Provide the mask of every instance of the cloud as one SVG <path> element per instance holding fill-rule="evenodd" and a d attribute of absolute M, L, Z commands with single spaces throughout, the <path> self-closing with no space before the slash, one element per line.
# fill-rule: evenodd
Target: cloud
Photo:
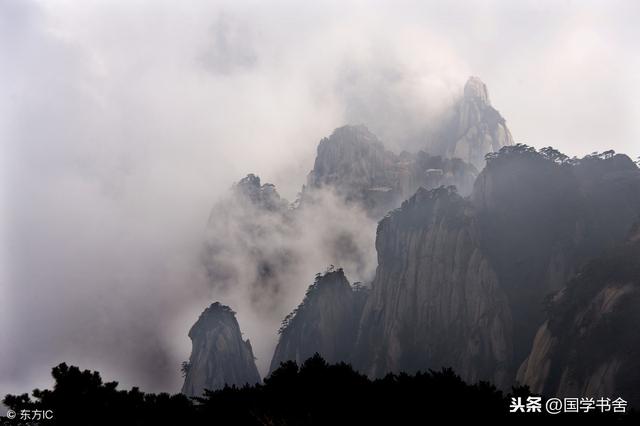
<path fill-rule="evenodd" d="M 277 331 L 283 318 L 299 304 L 317 272 L 323 271 L 330 265 L 342 266 L 350 280 L 370 282 L 374 275 L 376 266 L 375 239 L 376 221 L 357 205 L 347 205 L 342 198 L 326 188 L 305 191 L 304 202 L 291 205 L 279 197 L 266 183 L 262 186 L 248 184 L 248 177 L 225 196 L 221 197 L 212 210 L 207 229 L 207 238 L 202 258 L 215 298 L 235 309 L 243 331 L 251 340 L 258 367 L 265 374 L 268 370 L 277 339 Z"/>
<path fill-rule="evenodd" d="M 0 139 L 2 143 L 2 239 L 0 297 L 0 393 L 25 391 L 48 383 L 49 368 L 61 360 L 104 371 L 107 377 L 150 390 L 179 390 L 179 362 L 189 355 L 188 329 L 204 306 L 215 298 L 200 262 L 210 208 L 238 178 L 254 171 L 292 200 L 311 168 L 317 142 L 344 122 L 365 123 L 395 150 L 413 148 L 423 143 L 470 73 L 480 75 L 488 84 L 494 105 L 505 115 L 516 140 L 539 146 L 554 145 L 572 155 L 610 147 L 637 156 L 639 63 L 633 43 L 638 37 L 633 2 L 570 3 L 544 2 L 358 2 L 312 2 L 32 1 L 0 0 Z M 294 305 L 313 277 L 303 278 L 330 258 L 311 251 L 323 245 L 320 234 L 305 234 L 303 250 L 316 260 L 302 266 L 278 310 Z M 258 310 L 242 309 L 241 326 L 252 340 L 259 340 L 261 362 L 270 356 Z M 350 213 L 336 223 L 347 224 L 359 215 Z M 373 238 L 367 223 L 363 239 Z"/>

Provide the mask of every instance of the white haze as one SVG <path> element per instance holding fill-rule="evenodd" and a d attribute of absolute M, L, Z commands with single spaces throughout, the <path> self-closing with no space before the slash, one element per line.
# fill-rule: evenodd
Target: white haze
<path fill-rule="evenodd" d="M 292 200 L 312 166 L 317 142 L 342 123 L 366 123 L 391 149 L 415 149 L 459 93 L 467 75 L 478 74 L 488 85 L 492 102 L 503 113 L 516 140 L 539 147 L 552 145 L 573 156 L 610 148 L 636 156 L 640 154 L 640 59 L 637 53 L 639 2 L 567 2 L 300 2 L 52 1 L 0 0 L 0 128 L 2 180 L 0 276 L 0 394 L 21 392 L 49 384 L 49 368 L 62 361 L 101 371 L 107 377 L 151 391 L 180 389 L 179 362 L 187 358 L 191 346 L 186 334 L 202 308 L 215 299 L 200 263 L 209 211 L 235 181 L 253 171 Z M 274 340 L 262 334 L 269 324 L 238 293 L 224 295 L 237 312 L 245 334 L 257 343 L 256 351 L 262 370 L 268 363 Z M 309 260 L 295 274 L 307 278 L 294 282 L 278 310 L 293 308 L 327 257 L 319 252 L 316 237 L 310 234 L 297 248 L 309 251 Z M 358 228 L 350 212 L 342 224 Z M 363 244 L 374 237 L 366 224 Z M 276 326 L 281 311 L 275 311 L 271 320 Z"/>
<path fill-rule="evenodd" d="M 245 336 L 250 337 L 254 353 L 259 355 L 255 363 L 263 373 L 267 373 L 277 340 L 277 332 L 284 317 L 303 299 L 306 289 L 313 281 L 316 273 L 325 271 L 329 265 L 341 266 L 352 281 L 370 282 L 374 275 L 377 261 L 374 246 L 377 223 L 356 205 L 346 203 L 329 189 L 324 188 L 306 192 L 303 203 L 294 208 L 284 201 L 279 209 L 268 209 L 235 192 L 221 198 L 212 211 L 207 229 L 206 250 L 203 250 L 202 261 L 210 275 L 215 298 L 236 309 Z"/>

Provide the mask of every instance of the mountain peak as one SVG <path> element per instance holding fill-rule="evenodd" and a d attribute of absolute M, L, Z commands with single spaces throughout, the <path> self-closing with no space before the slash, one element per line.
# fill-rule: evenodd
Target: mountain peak
<path fill-rule="evenodd" d="M 255 205 L 270 211 L 279 210 L 285 208 L 287 204 L 286 200 L 282 199 L 276 190 L 275 185 L 268 183 L 261 184 L 260 177 L 254 174 L 249 174 L 233 185 L 233 189 L 235 193 L 243 197 Z"/>
<path fill-rule="evenodd" d="M 454 113 L 447 124 L 443 127 L 443 131 L 437 140 L 435 152 L 450 158 L 459 158 L 474 165 L 477 169 L 482 169 L 485 164 L 485 154 L 492 152 L 497 152 L 504 146 L 513 144 L 513 139 L 506 125 L 506 121 L 490 103 L 487 87 L 478 77 L 473 76 L 465 83 L 463 95 L 455 105 Z"/>
<path fill-rule="evenodd" d="M 243 340 L 241 331 L 233 310 L 227 306 L 216 302 L 204 310 L 190 330 L 189 335 L 192 342 L 192 352 L 185 369 L 186 374 L 182 392 L 189 396 L 201 396 L 205 389 L 213 390 L 222 388 L 226 385 L 232 385 L 241 386 L 247 384 L 253 385 L 260 382 L 260 376 L 256 367 L 251 346 L 248 340 Z"/>
<path fill-rule="evenodd" d="M 485 104 L 490 105 L 489 97 L 487 88 L 484 82 L 480 78 L 475 76 L 471 76 L 467 81 L 464 87 L 464 97 L 467 99 L 478 99 Z"/>
<path fill-rule="evenodd" d="M 300 364 L 315 353 L 319 354 L 329 362 L 348 361 L 354 347 L 360 318 L 369 293 L 365 287 L 356 285 L 352 287 L 341 268 L 336 269 L 332 267 L 323 273 L 317 274 L 314 282 L 308 289 L 302 303 L 284 319 L 280 332 L 280 337 L 271 362 L 270 370 L 274 371 L 283 362 L 292 360 Z"/>
<path fill-rule="evenodd" d="M 374 143 L 379 142 L 378 138 L 364 125 L 361 124 L 357 125 L 348 124 L 341 127 L 336 128 L 328 139 L 335 142 L 341 141 L 374 142 Z"/>

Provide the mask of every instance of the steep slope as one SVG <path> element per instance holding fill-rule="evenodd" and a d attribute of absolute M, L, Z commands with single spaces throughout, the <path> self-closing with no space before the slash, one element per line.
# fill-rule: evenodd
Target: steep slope
<path fill-rule="evenodd" d="M 496 109 L 491 105 L 486 85 L 477 77 L 470 77 L 464 87 L 463 95 L 454 108 L 452 116 L 438 136 L 434 144 L 434 152 L 441 155 L 452 158 L 459 158 L 479 169 L 484 167 L 484 157 L 487 153 L 499 151 L 503 146 L 513 145 L 513 139 L 504 119 Z"/>
<path fill-rule="evenodd" d="M 370 375 L 382 375 L 388 371 L 426 369 L 452 365 L 466 380 L 489 379 L 504 386 L 515 379 L 516 369 L 529 354 L 535 333 L 544 320 L 543 305 L 546 295 L 561 288 L 583 263 L 620 243 L 640 211 L 640 170 L 625 156 L 612 153 L 570 160 L 551 148 L 538 151 L 523 145 L 503 147 L 499 153 L 490 156 L 487 166 L 480 175 L 470 198 L 463 199 L 450 189 L 422 190 L 379 223 L 376 243 L 378 267 L 369 299 L 365 307 L 358 337 L 356 365 Z"/>
<path fill-rule="evenodd" d="M 513 318 L 515 364 L 519 365 L 529 352 L 532 340 L 543 319 L 542 307 L 545 295 L 561 289 L 583 263 L 622 242 L 640 210 L 640 171 L 627 156 L 609 154 L 570 160 L 550 148 L 538 151 L 523 145 L 504 147 L 499 154 L 490 157 L 486 167 L 477 179 L 471 199 L 476 206 L 481 245 L 495 270 L 502 287 L 509 298 Z"/>
<path fill-rule="evenodd" d="M 430 155 L 422 151 L 415 153 L 403 152 L 398 155 L 385 149 L 383 145 L 366 127 L 348 125 L 335 130 L 329 138 L 325 138 L 319 142 L 313 170 L 309 173 L 303 195 L 311 198 L 310 192 L 323 188 L 330 188 L 349 203 L 356 203 L 365 208 L 373 218 L 379 219 L 390 210 L 399 206 L 401 201 L 412 195 L 419 187 L 434 188 L 443 185 L 456 185 L 461 193 L 468 195 L 478 171 L 475 168 L 459 159 L 450 159 Z"/>
<path fill-rule="evenodd" d="M 330 270 L 323 274 L 318 274 L 314 283 L 308 288 L 304 301 L 284 320 L 280 333 L 280 338 L 271 362 L 270 372 L 276 370 L 282 361 L 295 360 L 299 365 L 308 358 L 318 352 L 327 362 L 349 361 L 351 356 L 355 342 L 357 330 L 362 310 L 369 291 L 364 287 L 356 286 L 352 287 L 347 280 L 342 269 Z"/>
<path fill-rule="evenodd" d="M 254 384 L 261 381 L 258 371 L 255 364 L 252 349 L 249 340 L 244 341 L 234 313 L 230 308 L 216 302 L 207 308 L 200 316 L 188 333 L 192 341 L 192 352 L 188 363 L 185 367 L 186 374 L 182 392 L 189 396 L 201 396 L 205 389 L 213 390 L 223 388 L 225 384 L 241 386 L 245 384 Z"/>
<path fill-rule="evenodd" d="M 573 280 L 563 289 L 555 294 L 548 302 L 546 320 L 537 332 L 530 355 L 522 364 L 518 373 L 518 381 L 530 386 L 533 391 L 562 397 L 579 396 L 601 397 L 606 396 L 615 398 L 620 396 L 634 405 L 640 404 L 640 320 L 640 226 L 636 226 L 635 231 L 626 244 L 585 265 Z"/>
<path fill-rule="evenodd" d="M 235 264 L 240 278 L 275 291 L 250 293 L 278 295 L 278 282 L 311 252 L 331 255 L 342 266 L 354 252 L 353 265 L 361 264 L 367 247 L 355 240 L 363 223 L 387 216 L 379 222 L 376 239 L 378 266 L 369 297 L 356 299 L 344 275 L 318 276 L 322 285 L 313 286 L 296 312 L 286 320 L 270 369 L 289 358 L 300 362 L 317 351 L 331 361 L 348 361 L 373 377 L 392 371 L 412 371 L 451 366 L 467 381 L 486 379 L 505 387 L 514 382 L 518 368 L 528 356 L 530 366 L 543 358 L 539 351 L 531 358 L 535 335 L 541 336 L 543 349 L 549 340 L 538 328 L 548 319 L 544 314 L 545 296 L 562 289 L 589 260 L 602 256 L 621 244 L 640 210 L 640 169 L 627 157 L 610 151 L 573 160 L 551 148 L 536 150 L 523 144 L 513 145 L 503 120 L 489 104 L 485 86 L 475 80 L 468 83 L 457 121 L 478 130 L 467 134 L 464 144 L 477 143 L 468 135 L 485 132 L 480 145 L 487 164 L 469 190 L 476 169 L 461 160 L 432 156 L 423 152 L 392 154 L 364 126 L 344 126 L 320 142 L 316 160 L 297 207 L 287 207 L 271 186 L 261 185 L 258 178 L 248 176 L 236 190 L 246 209 L 219 222 L 222 238 L 216 233 L 212 242 L 240 247 L 225 258 L 244 259 Z M 321 236 L 315 245 L 294 245 L 310 229 Z M 539 367 L 525 367 L 529 383 L 546 382 L 546 376 L 535 378 Z M 471 194 L 464 199 L 453 188 L 439 185 L 457 182 Z M 340 206 L 340 213 L 359 212 L 356 216 L 335 215 L 335 206 Z M 334 232 L 343 222 L 351 224 L 348 229 Z M 255 297 L 259 303 L 276 297 Z M 395 210 L 402 199 L 416 193 Z M 446 145 L 462 140 L 453 136 Z M 570 383 L 583 383 L 584 375 Z M 338 220 L 322 220 L 324 215 Z"/>
<path fill-rule="evenodd" d="M 505 294 L 500 290 L 496 275 L 480 249 L 470 204 L 448 187 L 430 191 L 421 189 L 398 209 L 380 222 L 376 241 L 379 263 L 371 294 L 364 311 L 358 341 L 356 365 L 372 376 L 379 376 L 391 371 L 404 371 L 451 366 L 466 380 L 488 379 L 503 386 L 508 379 L 511 356 L 511 323 L 508 303 Z"/>
<path fill-rule="evenodd" d="M 385 187 L 395 179 L 394 173 L 395 155 L 391 152 L 386 150 L 381 142 L 364 126 L 355 126 L 347 125 L 334 130 L 330 137 L 321 140 L 317 149 L 317 154 L 312 172 L 308 175 L 307 184 L 312 187 L 332 185 L 348 199 L 362 197 L 361 188 Z"/>

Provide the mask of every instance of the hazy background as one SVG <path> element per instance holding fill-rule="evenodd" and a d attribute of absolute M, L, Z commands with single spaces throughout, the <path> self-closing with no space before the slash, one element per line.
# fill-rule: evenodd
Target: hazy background
<path fill-rule="evenodd" d="M 181 382 L 178 366 L 189 354 L 188 328 L 213 297 L 199 262 L 209 210 L 230 185 L 249 172 L 255 172 L 292 200 L 311 168 L 318 140 L 343 123 L 365 123 L 393 149 L 416 149 L 446 107 L 458 96 L 468 75 L 478 75 L 487 83 L 493 104 L 503 114 L 516 141 L 540 147 L 551 145 L 573 156 L 611 148 L 635 157 L 640 156 L 640 105 L 639 2 L 537 1 L 358 2 L 66 1 L 0 0 L 0 201 L 0 394 L 21 392 L 49 384 L 49 369 L 61 360 L 103 372 L 104 377 L 151 391 L 177 391 Z M 260 335 L 251 311 L 239 311 L 240 326 L 252 340 L 274 340 Z M 267 365 L 271 354 L 264 350 L 257 353 L 259 366 Z M 301 293 L 313 280 L 312 274 L 303 282 L 290 284 Z"/>

